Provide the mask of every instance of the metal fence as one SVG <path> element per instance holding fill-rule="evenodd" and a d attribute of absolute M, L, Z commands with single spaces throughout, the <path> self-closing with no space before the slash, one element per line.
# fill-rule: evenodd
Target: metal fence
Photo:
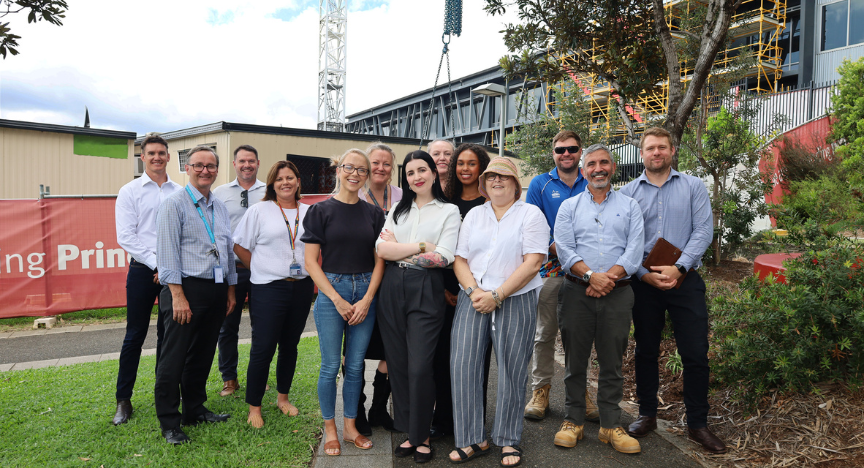
<path fill-rule="evenodd" d="M 754 123 L 754 130 L 758 134 L 764 134 L 771 126 L 774 115 L 779 114 L 785 115 L 789 120 L 779 129 L 783 132 L 796 127 L 828 113 L 831 105 L 831 98 L 836 91 L 836 81 L 824 83 L 817 83 L 811 82 L 808 86 L 801 88 L 769 95 L 761 107 Z"/>

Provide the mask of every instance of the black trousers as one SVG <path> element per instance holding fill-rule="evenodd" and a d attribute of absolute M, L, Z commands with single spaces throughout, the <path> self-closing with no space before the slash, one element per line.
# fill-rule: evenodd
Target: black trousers
<path fill-rule="evenodd" d="M 237 271 L 238 280 L 235 289 L 236 302 L 235 311 L 226 316 L 219 333 L 218 342 L 218 366 L 224 382 L 237 379 L 238 351 L 239 328 L 243 310 L 247 301 L 249 302 L 251 311 L 252 295 L 250 278 L 251 274 L 250 270 L 237 264 Z"/>
<path fill-rule="evenodd" d="M 635 373 L 640 415 L 656 417 L 658 404 L 657 395 L 659 383 L 658 358 L 662 332 L 665 325 L 665 314 L 667 309 L 673 325 L 674 335 L 683 366 L 683 395 L 689 428 L 697 429 L 707 426 L 709 377 L 710 371 L 708 359 L 708 321 L 705 284 L 698 272 L 694 270 L 689 272 L 680 288 L 662 291 L 640 281 L 634 276 L 631 284 L 635 298 L 633 310 L 634 335 L 636 343 L 635 356 Z"/>
<path fill-rule="evenodd" d="M 435 400 L 435 384 L 433 374 L 433 362 L 445 314 L 445 302 L 442 270 L 436 269 L 405 269 L 388 264 L 380 290 L 378 312 L 393 398 L 394 416 L 394 427 L 399 431 L 408 433 L 410 443 L 415 446 L 425 442 L 429 435 Z"/>
<path fill-rule="evenodd" d="M 298 355 L 297 346 L 304 329 L 310 311 L 314 285 L 312 278 L 307 278 L 297 281 L 278 280 L 267 284 L 253 284 L 251 288 L 253 292 L 250 313 L 257 325 L 252 332 L 252 343 L 247 374 L 246 403 L 252 406 L 261 406 L 271 363 L 278 344 L 278 353 L 276 369 L 277 389 L 280 394 L 289 394 L 292 383 Z"/>
<path fill-rule="evenodd" d="M 126 334 L 120 351 L 119 366 L 116 389 L 116 400 L 122 400 L 131 399 L 139 365 L 142 348 L 149 329 L 151 311 L 163 286 L 152 281 L 156 272 L 145 265 L 132 259 L 130 263 L 126 286 L 127 311 Z M 161 345 L 164 333 L 163 323 L 157 319 L 157 371 Z"/>
<path fill-rule="evenodd" d="M 182 287 L 192 313 L 191 322 L 181 325 L 173 319 L 173 300 L 169 287 L 165 285 L 160 294 L 159 319 L 164 323 L 165 333 L 160 364 L 157 371 L 154 396 L 156 413 L 163 430 L 177 428 L 184 422 L 188 422 L 207 411 L 203 404 L 207 401 L 206 382 L 213 362 L 219 330 L 226 313 L 228 283 L 214 283 L 212 279 L 183 278 Z M 181 393 L 183 401 L 182 419 L 179 409 Z"/>

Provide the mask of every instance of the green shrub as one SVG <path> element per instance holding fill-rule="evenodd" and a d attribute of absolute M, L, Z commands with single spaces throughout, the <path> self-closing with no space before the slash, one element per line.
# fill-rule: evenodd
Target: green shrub
<path fill-rule="evenodd" d="M 788 285 L 775 282 L 772 277 L 761 283 L 754 275 L 741 283 L 739 294 L 714 296 L 711 307 L 716 318 L 714 326 L 716 359 L 713 365 L 716 376 L 727 386 L 734 389 L 738 399 L 754 405 L 771 389 L 794 392 L 809 391 L 815 383 L 828 380 L 844 381 L 854 386 L 860 386 L 864 377 L 864 245 L 843 241 L 821 251 L 804 253 L 799 259 L 788 262 L 785 274 Z"/>
<path fill-rule="evenodd" d="M 790 183 L 790 193 L 784 195 L 782 202 L 774 211 L 779 227 L 792 231 L 799 227 L 805 220 L 812 220 L 828 234 L 833 235 L 842 230 L 859 228 L 864 222 L 864 200 L 859 193 L 848 185 L 842 176 L 842 172 L 837 174 L 831 173 L 824 173 L 818 179 L 795 181 Z"/>

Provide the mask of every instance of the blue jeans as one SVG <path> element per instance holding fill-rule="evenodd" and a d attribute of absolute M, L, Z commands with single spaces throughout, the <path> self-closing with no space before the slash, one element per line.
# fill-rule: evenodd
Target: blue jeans
<path fill-rule="evenodd" d="M 334 303 L 323 294 L 319 293 L 314 307 L 314 317 L 319 339 L 321 358 L 321 365 L 317 388 L 323 420 L 331 420 L 335 418 L 336 383 L 342 356 L 343 335 L 346 343 L 344 368 L 345 372 L 343 384 L 343 412 L 345 418 L 356 420 L 359 396 L 362 391 L 362 378 L 364 359 L 374 325 L 377 298 L 372 300 L 366 320 L 351 327 L 338 312 Z M 324 273 L 338 295 L 353 305 L 364 297 L 368 289 L 372 273 L 346 274 Z"/>

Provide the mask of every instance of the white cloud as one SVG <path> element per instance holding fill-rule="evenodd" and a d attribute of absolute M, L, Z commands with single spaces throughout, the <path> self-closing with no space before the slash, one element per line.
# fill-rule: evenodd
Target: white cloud
<path fill-rule="evenodd" d="M 317 116 L 318 28 L 318 1 L 302 0 L 289 1 L 263 0 L 245 4 L 224 0 L 152 0 L 145 4 L 125 2 L 72 1 L 62 28 L 42 23 L 26 24 L 26 18 L 9 18 L 16 33 L 22 35 L 20 54 L 0 62 L 0 118 L 81 126 L 86 104 L 94 127 L 146 132 L 175 130 L 222 120 L 256 124 L 314 128 Z M 348 30 L 347 114 L 355 112 L 431 87 L 441 53 L 444 1 L 390 0 L 350 0 Z M 485 14 L 482 0 L 465 0 L 462 36 L 451 38 L 451 75 L 454 79 L 495 65 L 505 50 L 500 33 L 502 19 Z M 439 83 L 447 80 L 445 68 Z"/>

